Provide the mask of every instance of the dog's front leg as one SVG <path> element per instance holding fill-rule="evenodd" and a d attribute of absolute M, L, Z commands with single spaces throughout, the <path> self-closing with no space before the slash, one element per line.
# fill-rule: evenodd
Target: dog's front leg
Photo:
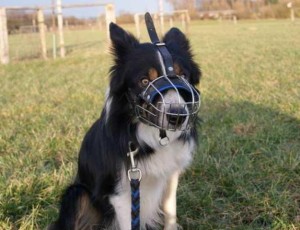
<path fill-rule="evenodd" d="M 167 183 L 166 188 L 163 199 L 163 203 L 164 219 L 164 230 L 173 230 L 177 229 L 176 214 L 176 194 L 180 172 L 176 171 L 177 172 L 174 172 L 170 178 Z"/>

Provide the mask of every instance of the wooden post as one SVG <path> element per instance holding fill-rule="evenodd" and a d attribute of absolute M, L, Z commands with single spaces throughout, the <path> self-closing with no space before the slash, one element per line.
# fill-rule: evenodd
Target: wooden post
<path fill-rule="evenodd" d="M 185 20 L 186 22 L 185 18 L 185 14 L 183 13 L 181 14 L 180 15 L 181 20 L 183 31 L 187 32 L 186 31 L 186 24 Z"/>
<path fill-rule="evenodd" d="M 162 36 L 164 33 L 164 15 L 163 4 L 163 0 L 159 0 L 159 10 L 160 26 L 160 30 Z"/>
<path fill-rule="evenodd" d="M 290 10 L 291 17 L 291 21 L 294 22 L 295 20 L 295 16 L 294 9 L 292 6 Z"/>
<path fill-rule="evenodd" d="M 32 24 L 33 28 L 32 32 L 36 33 L 37 32 L 36 23 L 35 14 L 34 17 L 32 20 Z"/>
<path fill-rule="evenodd" d="M 159 23 L 159 14 L 155 13 L 153 16 L 153 21 L 156 28 L 158 28 L 160 26 Z"/>
<path fill-rule="evenodd" d="M 65 20 L 65 29 L 68 30 L 69 30 L 69 24 L 68 20 Z"/>
<path fill-rule="evenodd" d="M 40 37 L 41 45 L 41 51 L 42 57 L 45 61 L 47 59 L 47 55 L 46 40 L 45 24 L 44 21 L 44 14 L 42 9 L 38 9 L 37 13 L 38 21 L 38 25 Z"/>
<path fill-rule="evenodd" d="M 174 26 L 173 19 L 171 16 L 169 20 L 170 28 L 172 28 Z"/>
<path fill-rule="evenodd" d="M 237 24 L 237 19 L 236 15 L 233 15 L 233 23 L 236 24 Z"/>
<path fill-rule="evenodd" d="M 57 54 L 56 50 L 57 52 L 56 48 L 57 50 L 56 43 L 56 30 L 55 13 L 55 0 L 52 0 L 52 8 L 51 6 L 52 10 L 52 51 L 53 59 L 56 59 L 57 55 L 56 52 Z"/>
<path fill-rule="evenodd" d="M 189 27 L 191 19 L 188 11 L 187 10 L 185 16 L 186 14 L 186 32 L 188 35 L 189 31 Z"/>
<path fill-rule="evenodd" d="M 292 2 L 288 2 L 287 5 L 288 8 L 290 8 L 290 17 L 292 22 L 296 21 L 295 20 L 295 15 L 294 11 L 293 4 Z"/>
<path fill-rule="evenodd" d="M 222 22 L 223 19 L 221 14 L 219 12 L 218 14 L 218 19 L 219 23 L 223 23 Z"/>
<path fill-rule="evenodd" d="M 102 22 L 102 18 L 100 13 L 97 19 L 98 23 L 98 27 L 101 32 L 103 28 Z"/>
<path fill-rule="evenodd" d="M 113 4 L 107 4 L 106 6 L 105 4 L 105 8 L 106 22 L 107 38 L 109 40 L 110 40 L 109 25 L 112 22 L 116 23 L 115 8 Z"/>
<path fill-rule="evenodd" d="M 7 22 L 6 13 L 6 9 L 4 8 L 0 8 L 0 60 L 2 64 L 8 64 L 9 62 L 9 52 L 8 37 Z"/>
<path fill-rule="evenodd" d="M 134 17 L 135 24 L 136 30 L 136 34 L 138 39 L 142 38 L 141 37 L 140 27 L 139 14 L 135 14 Z"/>
<path fill-rule="evenodd" d="M 56 0 L 57 8 L 57 13 L 58 27 L 59 39 L 60 51 L 60 55 L 63 59 L 65 56 L 65 47 L 63 29 L 63 24 L 62 7 L 61 0 Z"/>

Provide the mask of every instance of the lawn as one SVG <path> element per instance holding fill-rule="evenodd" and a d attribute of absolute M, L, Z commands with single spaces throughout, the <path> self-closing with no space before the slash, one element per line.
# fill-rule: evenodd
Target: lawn
<path fill-rule="evenodd" d="M 193 164 L 182 177 L 178 192 L 178 220 L 184 229 L 192 230 L 203 229 L 300 229 L 300 38 L 300 25 L 289 21 L 243 21 L 235 25 L 228 22 L 192 22 L 189 35 L 196 59 L 203 71 L 202 81 L 199 86 L 203 97 L 200 115 L 203 121 L 200 128 L 199 147 Z M 18 62 L 5 66 L 0 66 L 0 221 L 0 229 L 43 229 L 57 217 L 59 199 L 63 190 L 72 180 L 76 170 L 77 154 L 84 134 L 93 122 L 100 114 L 108 81 L 108 73 L 111 62 L 106 43 L 102 42 L 95 46 L 69 53 L 68 58 L 45 61 L 38 60 Z M 88 32 L 81 32 L 80 37 L 85 38 L 84 33 L 90 42 Z M 134 26 L 127 26 L 132 30 Z"/>

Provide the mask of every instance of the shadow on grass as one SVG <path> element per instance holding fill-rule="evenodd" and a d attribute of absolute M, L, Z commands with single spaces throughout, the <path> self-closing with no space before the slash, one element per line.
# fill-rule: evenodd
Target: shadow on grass
<path fill-rule="evenodd" d="M 232 103 L 206 100 L 201 113 L 204 121 L 202 125 L 198 151 L 192 168 L 184 174 L 179 191 L 178 205 L 179 221 L 185 229 L 286 229 L 294 227 L 300 227 L 300 153 L 300 121 L 290 115 L 259 105 L 247 102 Z"/>
<path fill-rule="evenodd" d="M 300 144 L 300 121 L 284 113 L 247 102 L 232 103 L 216 101 L 205 101 L 201 114 L 204 121 L 201 128 L 200 142 L 199 149 L 192 167 L 183 175 L 178 192 L 178 214 L 179 222 L 186 230 L 209 229 L 282 229 L 296 227 L 300 227 L 299 221 L 300 217 L 300 158 L 299 154 Z M 51 219 L 55 219 L 57 204 L 62 188 L 52 184 L 49 178 L 59 169 L 54 165 L 47 165 L 48 169 L 35 176 L 35 180 L 24 182 L 20 181 L 18 185 L 12 186 L 1 194 L 2 203 L 0 218 L 18 229 L 24 218 L 35 222 L 38 228 L 43 229 L 48 225 Z M 45 170 L 46 158 L 45 163 L 41 162 L 40 170 Z"/>

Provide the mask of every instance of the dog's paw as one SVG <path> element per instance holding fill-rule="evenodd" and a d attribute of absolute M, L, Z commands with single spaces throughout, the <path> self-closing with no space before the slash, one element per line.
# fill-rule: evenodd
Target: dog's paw
<path fill-rule="evenodd" d="M 171 224 L 165 225 L 164 230 L 183 230 L 182 226 L 176 223 Z"/>

